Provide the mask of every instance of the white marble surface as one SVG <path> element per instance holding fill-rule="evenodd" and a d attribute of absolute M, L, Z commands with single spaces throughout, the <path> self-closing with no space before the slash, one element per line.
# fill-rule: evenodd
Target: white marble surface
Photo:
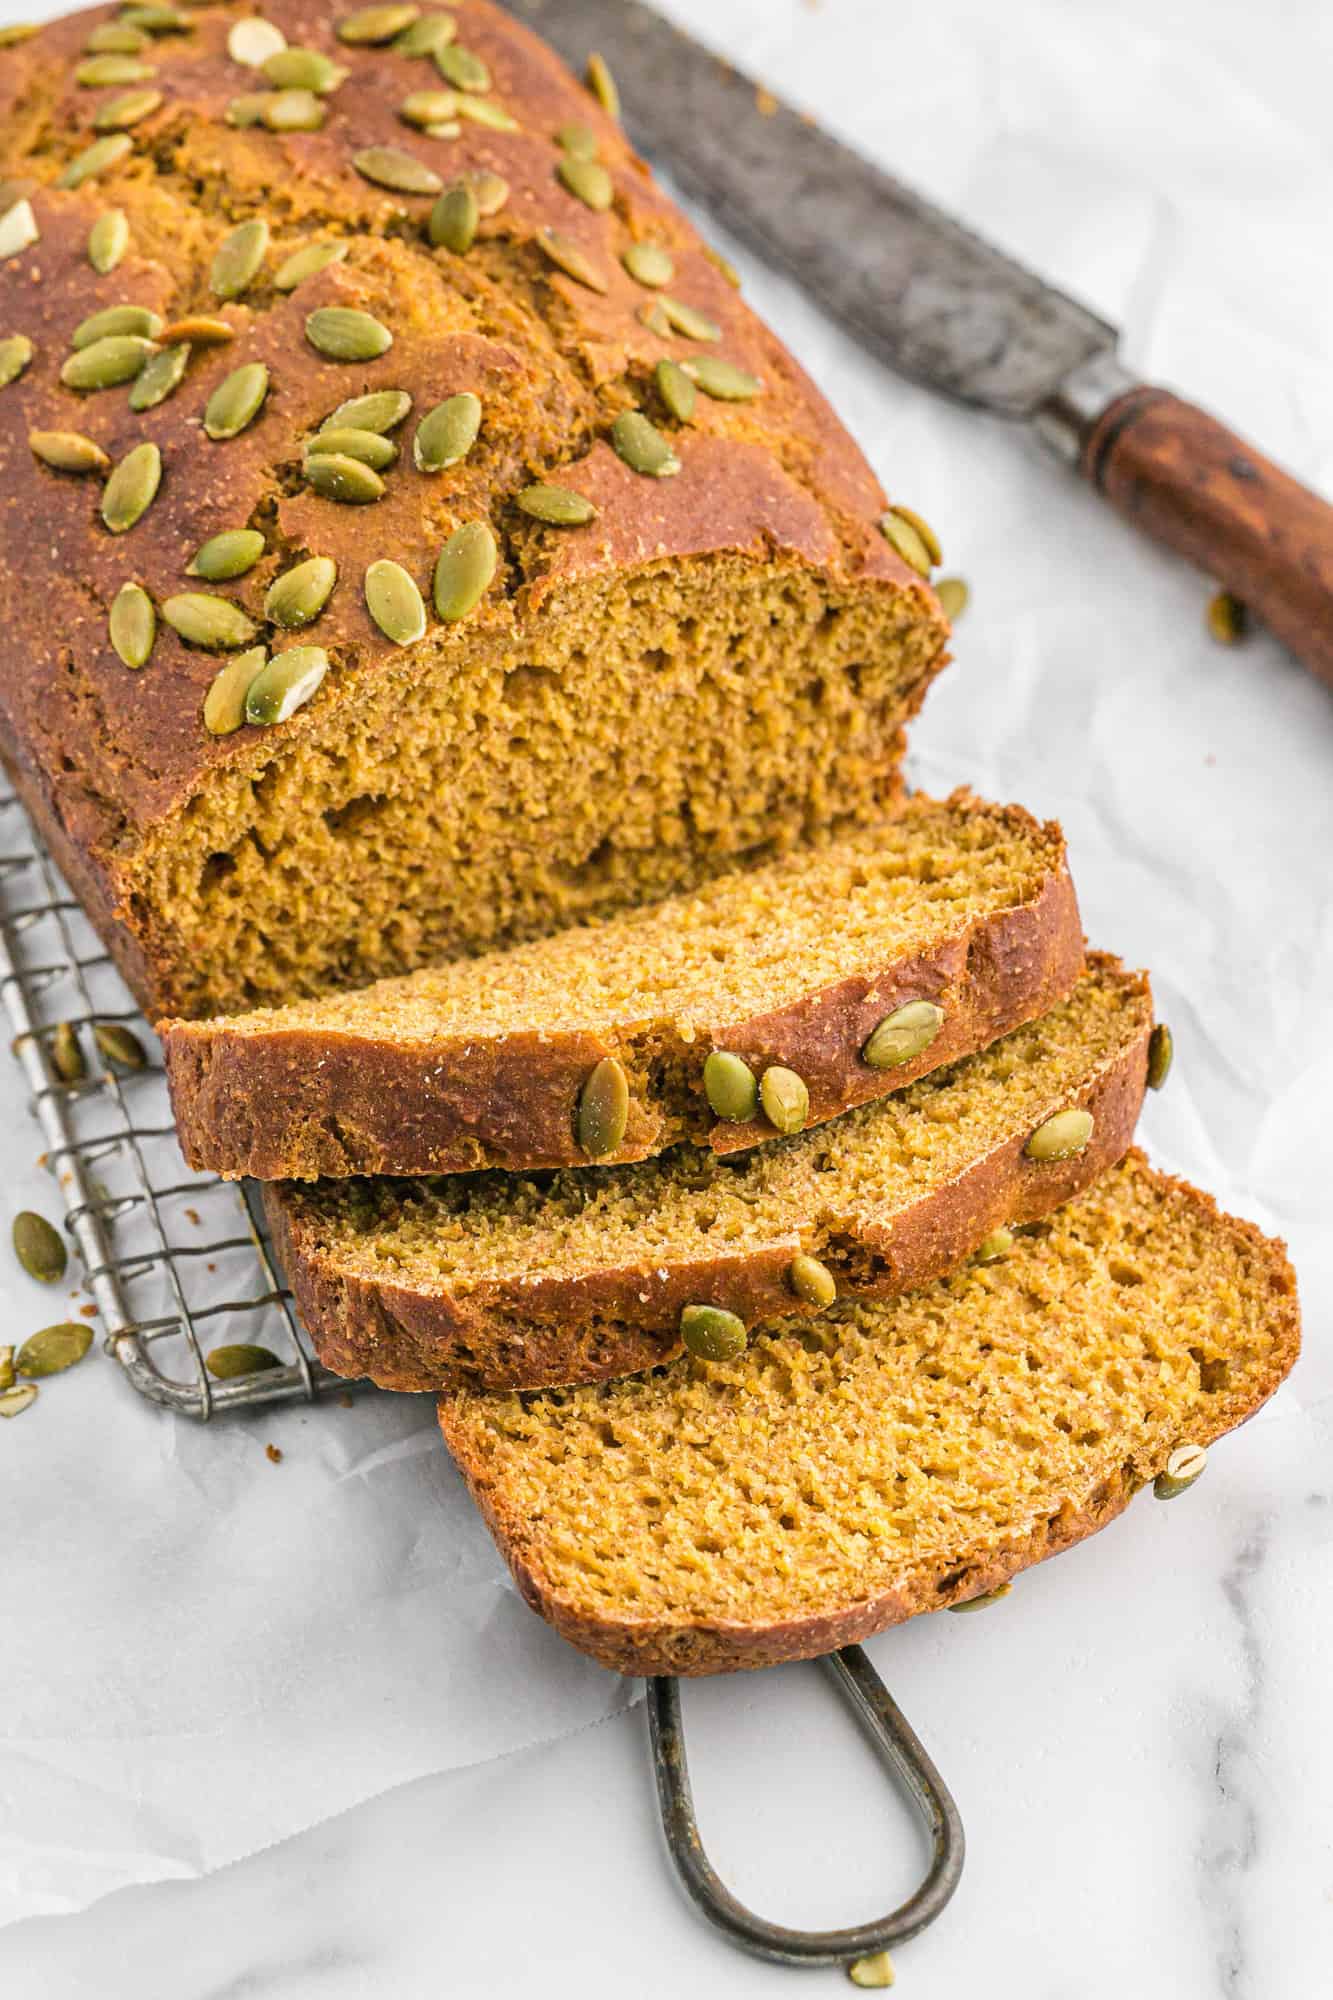
<path fill-rule="evenodd" d="M 870 1649 L 956 1791 L 971 1841 L 962 1889 L 938 1927 L 896 1954 L 905 1992 L 1051 2000 L 1290 2000 L 1327 1991 L 1333 1952 L 1333 1753 L 1324 1715 L 1333 1635 L 1333 1235 L 1333 915 L 1333 702 L 1263 638 L 1222 654 L 1200 633 L 1201 581 L 1137 542 L 1020 437 L 934 403 L 870 363 L 792 287 L 746 263 L 746 286 L 826 387 L 891 488 L 933 518 L 975 601 L 914 741 L 917 776 L 1019 798 L 1065 819 L 1091 937 L 1150 965 L 1179 1042 L 1178 1072 L 1145 1121 L 1153 1153 L 1291 1241 L 1307 1311 L 1307 1356 L 1271 1409 L 1216 1453 L 1203 1486 L 1169 1509 L 1142 1498 L 1107 1534 L 1028 1576 L 988 1615 L 920 1620 Z M 0 1991 L 7 1999 L 422 2000 L 437 1993 L 760 1994 L 796 1977 L 738 1958 L 703 1930 L 669 1884 L 655 1834 L 641 1708 L 614 1714 L 628 1691 L 569 1657 L 515 1603 L 416 1407 L 382 1400 L 201 1435 L 137 1404 L 93 1362 L 0 1440 L 8 1591 L 0 1616 L 0 1887 L 16 1920 L 0 1931 Z M 1209 402 L 1311 482 L 1333 491 L 1333 294 L 1326 251 L 1333 185 L 1326 116 L 1333 20 L 1318 0 L 1281 0 L 1257 17 L 1237 0 L 1010 0 L 823 0 L 672 0 L 677 16 L 1124 323 L 1128 362 Z M 815 1669 L 803 1667 L 686 1691 L 701 1819 L 716 1861 L 739 1892 L 786 1921 L 851 1922 L 901 1896 L 921 1861 L 914 1838 Z M 214 1525 L 220 1582 L 205 1590 L 156 1518 L 241 1479 L 263 1436 L 284 1446 L 260 1513 Z M 7 1196 L 47 1207 L 15 1072 L 0 1065 Z M 7 1322 L 41 1324 L 32 1287 L 0 1272 Z"/>

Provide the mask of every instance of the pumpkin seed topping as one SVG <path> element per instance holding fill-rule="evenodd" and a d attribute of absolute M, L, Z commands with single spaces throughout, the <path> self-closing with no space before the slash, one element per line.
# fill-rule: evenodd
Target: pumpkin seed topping
<path fill-rule="evenodd" d="M 1180 1496 L 1196 1482 L 1206 1469 L 1207 1455 L 1205 1448 L 1192 1442 L 1178 1447 L 1169 1455 L 1164 1470 L 1158 1473 L 1154 1481 L 1154 1496 L 1162 1501 Z"/>
<path fill-rule="evenodd" d="M 706 243 L 702 246 L 704 255 L 733 289 L 740 290 L 742 283 L 740 274 L 736 267 L 713 246 Z"/>
<path fill-rule="evenodd" d="M 275 289 L 285 293 L 295 289 L 300 283 L 333 264 L 345 260 L 349 246 L 344 242 L 318 242 L 305 245 L 292 252 L 279 266 L 272 279 Z"/>
<path fill-rule="evenodd" d="M 386 489 L 383 480 L 374 469 L 360 460 L 341 453 L 327 452 L 310 455 L 304 460 L 303 473 L 308 484 L 323 497 L 345 504 L 369 504 L 382 498 Z"/>
<path fill-rule="evenodd" d="M 106 471 L 110 464 L 108 454 L 94 441 L 79 433 L 58 431 L 31 431 L 28 440 L 33 454 L 43 463 L 59 471 L 80 474 Z"/>
<path fill-rule="evenodd" d="M 104 524 L 114 535 L 124 533 L 133 528 L 151 504 L 158 490 L 162 474 L 162 460 L 159 448 L 154 442 L 144 442 L 134 448 L 115 466 L 103 490 L 101 513 Z"/>
<path fill-rule="evenodd" d="M 799 1132 L 804 1128 L 809 1114 L 809 1095 L 807 1086 L 799 1074 L 785 1066 L 773 1065 L 763 1072 L 759 1087 L 760 1103 L 766 1117 L 779 1132 L 787 1135 Z"/>
<path fill-rule="evenodd" d="M 313 622 L 324 609 L 335 587 L 338 572 L 336 563 L 330 557 L 314 556 L 303 561 L 276 578 L 266 594 L 265 615 L 275 623 L 287 628 L 298 628 Z"/>
<path fill-rule="evenodd" d="M 442 178 L 434 169 L 405 150 L 390 146 L 373 146 L 353 154 L 353 165 L 363 178 L 375 185 L 392 191 L 420 195 L 435 195 L 443 188 Z"/>
<path fill-rule="evenodd" d="M 143 83 L 157 75 L 154 64 L 134 59 L 134 54 L 109 52 L 96 55 L 77 64 L 74 72 L 75 82 L 80 88 L 95 89 L 122 87 Z"/>
<path fill-rule="evenodd" d="M 411 94 L 398 106 L 398 116 L 402 121 L 419 129 L 447 122 L 455 115 L 457 100 L 455 93 L 449 90 L 437 89 L 417 91 Z"/>
<path fill-rule="evenodd" d="M 114 132 L 128 130 L 161 108 L 165 98 L 160 90 L 148 86 L 121 94 L 100 106 L 94 118 L 94 129 L 100 132 Z"/>
<path fill-rule="evenodd" d="M 203 592 L 188 592 L 175 595 L 165 600 L 161 607 L 162 616 L 187 644 L 206 650 L 234 650 L 251 644 L 257 634 L 254 624 L 239 606 L 225 598 Z"/>
<path fill-rule="evenodd" d="M 658 338 L 664 340 L 671 337 L 672 329 L 659 301 L 655 300 L 639 307 L 637 317 L 642 324 Z"/>
<path fill-rule="evenodd" d="M 28 22 L 6 23 L 0 30 L 0 49 L 19 45 L 38 33 L 40 24 Z"/>
<path fill-rule="evenodd" d="M 1160 1021 L 1154 1027 L 1148 1040 L 1147 1083 L 1149 1088 L 1160 1090 L 1167 1080 L 1173 1061 L 1173 1039 L 1170 1028 Z"/>
<path fill-rule="evenodd" d="M 230 1380 L 282 1367 L 279 1358 L 269 1350 L 259 1345 L 238 1343 L 216 1347 L 207 1354 L 206 1363 L 209 1373 L 219 1380 Z"/>
<path fill-rule="evenodd" d="M 927 521 L 915 510 L 900 503 L 893 503 L 889 511 L 914 529 L 925 551 L 932 567 L 942 562 L 942 550 L 937 537 Z"/>
<path fill-rule="evenodd" d="M 605 1057 L 597 1063 L 583 1084 L 578 1101 L 576 1129 L 579 1146 L 590 1159 L 602 1158 L 619 1149 L 625 1137 L 630 1106 L 630 1094 L 627 1076 L 622 1064 L 613 1057 Z"/>
<path fill-rule="evenodd" d="M 216 297 L 225 300 L 237 299 L 249 288 L 260 270 L 268 249 L 270 233 L 268 223 L 262 218 L 254 218 L 235 227 L 224 237 L 213 258 L 210 274 L 210 287 Z"/>
<path fill-rule="evenodd" d="M 204 699 L 203 718 L 206 731 L 215 736 L 231 734 L 240 729 L 246 719 L 246 698 L 251 684 L 266 663 L 267 655 L 264 646 L 257 646 L 240 653 L 226 663 L 211 683 Z"/>
<path fill-rule="evenodd" d="M 68 1257 L 64 1241 L 47 1219 L 34 1211 L 21 1211 L 15 1216 L 12 1228 L 12 1240 L 17 1259 L 27 1274 L 42 1283 L 56 1283 L 62 1278 L 67 1267 Z"/>
<path fill-rule="evenodd" d="M 76 189 L 91 179 L 115 166 L 132 150 L 132 141 L 128 133 L 112 133 L 96 140 L 68 164 L 56 182 L 57 187 L 66 190 Z"/>
<path fill-rule="evenodd" d="M 758 1082 L 750 1066 L 736 1053 L 724 1050 L 712 1050 L 704 1063 L 703 1078 L 705 1094 L 710 1107 L 718 1117 L 728 1122 L 745 1123 L 753 1119 L 758 1111 Z"/>
<path fill-rule="evenodd" d="M 1013 1246 L 1015 1239 L 1012 1232 L 1007 1227 L 1000 1227 L 990 1232 L 982 1241 L 974 1254 L 976 1263 L 986 1264 L 997 1261 L 1004 1257 Z"/>
<path fill-rule="evenodd" d="M 287 47 L 285 33 L 274 24 L 260 17 L 249 17 L 232 24 L 227 37 L 227 50 L 231 59 L 244 67 L 259 69 L 271 57 Z"/>
<path fill-rule="evenodd" d="M 703 313 L 686 303 L 664 293 L 658 301 L 662 311 L 673 330 L 688 339 L 709 342 L 721 341 L 721 328 Z"/>
<path fill-rule="evenodd" d="M 35 353 L 35 349 L 30 339 L 25 335 L 17 334 L 0 339 L 0 387 L 7 386 L 19 377 L 29 365 Z"/>
<path fill-rule="evenodd" d="M 325 650 L 315 646 L 298 646 L 276 654 L 251 683 L 246 699 L 246 720 L 255 726 L 271 726 L 285 721 L 312 697 L 325 677 L 329 662 Z"/>
<path fill-rule="evenodd" d="M 211 346 L 227 344 L 236 337 L 237 328 L 230 321 L 219 315 L 192 314 L 182 317 L 163 328 L 159 338 L 164 344 L 185 343 L 192 346 Z"/>
<path fill-rule="evenodd" d="M 557 231 L 548 228 L 539 232 L 537 242 L 550 263 L 572 279 L 599 293 L 605 294 L 609 289 L 609 280 L 585 253 L 577 242 Z"/>
<path fill-rule="evenodd" d="M 466 176 L 467 183 L 473 191 L 480 216 L 489 217 L 501 211 L 509 200 L 510 188 L 508 181 L 494 170 L 482 169 Z"/>
<path fill-rule="evenodd" d="M 106 275 L 120 263 L 129 244 L 130 232 L 127 217 L 121 209 L 109 209 L 99 216 L 90 229 L 87 246 L 88 261 L 99 274 Z"/>
<path fill-rule="evenodd" d="M 120 385 L 135 378 L 155 350 L 152 342 L 140 336 L 112 336 L 71 354 L 61 367 L 61 380 L 67 387 L 88 391 L 101 390 Z"/>
<path fill-rule="evenodd" d="M 1027 1141 L 1024 1150 L 1027 1157 L 1038 1162 L 1060 1161 L 1076 1156 L 1086 1150 L 1094 1129 L 1094 1115 L 1080 1107 L 1072 1107 L 1053 1115 L 1036 1128 Z"/>
<path fill-rule="evenodd" d="M 598 137 L 587 124 L 577 120 L 570 120 L 559 126 L 556 135 L 556 142 L 563 152 L 577 158 L 588 160 L 596 159 L 599 149 Z"/>
<path fill-rule="evenodd" d="M 1243 638 L 1247 629 L 1248 616 L 1245 605 L 1229 591 L 1221 590 L 1210 599 L 1206 612 L 1206 623 L 1211 636 L 1220 644 L 1228 645 L 1235 644 Z"/>
<path fill-rule="evenodd" d="M 619 91 L 612 73 L 603 56 L 595 51 L 589 55 L 586 71 L 587 84 L 591 92 L 608 116 L 620 123 L 621 111 Z"/>
<path fill-rule="evenodd" d="M 355 46 L 372 46 L 386 43 L 415 24 L 422 10 L 414 4 L 380 4 L 362 8 L 345 17 L 336 24 L 336 34 L 342 42 Z"/>
<path fill-rule="evenodd" d="M 140 412 L 157 406 L 171 395 L 183 379 L 191 351 L 187 344 L 181 343 L 164 347 L 150 356 L 131 386 L 128 400 L 131 411 Z"/>
<path fill-rule="evenodd" d="M 30 201 L 25 198 L 21 198 L 12 204 L 0 219 L 0 261 L 7 261 L 40 240 L 40 233 Z"/>
<path fill-rule="evenodd" d="M 323 52 L 304 47 L 286 47 L 268 56 L 260 67 L 265 80 L 279 91 L 300 91 L 316 96 L 331 95 L 346 79 L 349 72 Z"/>
<path fill-rule="evenodd" d="M 793 1259 L 788 1271 L 788 1278 L 792 1291 L 805 1303 L 822 1311 L 833 1304 L 837 1296 L 837 1284 L 832 1272 L 821 1261 L 806 1253 L 800 1253 Z"/>
<path fill-rule="evenodd" d="M 11 1388 L 0 1394 L 0 1418 L 11 1419 L 23 1413 L 36 1401 L 39 1392 L 36 1383 L 28 1383 L 21 1386 Z"/>
<path fill-rule="evenodd" d="M 348 427 L 326 427 L 306 442 L 306 455 L 337 454 L 356 459 L 377 471 L 383 471 L 397 459 L 397 447 L 380 433 Z"/>
<path fill-rule="evenodd" d="M 215 389 L 204 410 L 204 431 L 213 441 L 224 441 L 237 435 L 247 427 L 259 413 L 267 394 L 269 382 L 268 369 L 263 363 L 254 362 L 244 364 L 231 372 Z"/>
<path fill-rule="evenodd" d="M 617 416 L 612 429 L 612 442 L 617 455 L 634 471 L 642 475 L 660 478 L 676 475 L 681 469 L 681 463 L 668 441 L 641 412 L 626 411 Z"/>
<path fill-rule="evenodd" d="M 445 81 L 461 91 L 472 93 L 486 93 L 492 88 L 491 73 L 484 61 L 473 52 L 454 42 L 436 44 L 431 53 L 437 68 Z"/>
<path fill-rule="evenodd" d="M 125 335 L 136 335 L 154 342 L 161 334 L 163 323 L 160 316 L 146 308 L 130 304 L 109 307 L 98 311 L 81 322 L 72 336 L 71 345 L 78 352 L 102 339 Z"/>
<path fill-rule="evenodd" d="M 656 365 L 654 377 L 658 394 L 668 413 L 680 423 L 689 424 L 694 418 L 697 394 L 695 382 L 675 360 L 662 358 Z"/>
<path fill-rule="evenodd" d="M 945 615 L 952 623 L 956 623 L 966 610 L 970 594 L 968 584 L 961 578 L 952 576 L 939 579 L 934 586 L 936 596 Z"/>
<path fill-rule="evenodd" d="M 479 96 L 461 96 L 456 107 L 455 117 L 492 130 L 515 132 L 521 129 L 518 120 L 500 105 Z M 456 134 L 447 134 L 443 136 L 456 136 Z"/>
<path fill-rule="evenodd" d="M 319 131 L 325 122 L 324 106 L 317 95 L 305 89 L 288 89 L 274 92 L 266 96 L 260 108 L 260 122 L 269 130 L 277 132 Z"/>
<path fill-rule="evenodd" d="M 478 436 L 482 413 L 480 398 L 470 392 L 461 392 L 444 400 L 425 415 L 418 426 L 413 441 L 413 458 L 418 471 L 436 473 L 454 466 L 468 455 Z"/>
<path fill-rule="evenodd" d="M 656 290 L 671 282 L 675 272 L 674 260 L 666 247 L 648 242 L 632 243 L 622 255 L 622 262 L 627 272 L 638 284 Z"/>
<path fill-rule="evenodd" d="M 432 246 L 445 248 L 457 255 L 467 254 L 475 239 L 479 217 L 479 210 L 475 191 L 465 182 L 459 181 L 442 192 L 432 208 L 428 223 L 428 237 Z"/>
<path fill-rule="evenodd" d="M 321 431 L 349 428 L 383 434 L 395 428 L 405 420 L 412 407 L 412 398 L 407 392 L 399 390 L 379 390 L 347 401 L 337 407 L 320 427 Z"/>
<path fill-rule="evenodd" d="M 186 573 L 212 581 L 232 580 L 249 572 L 264 553 L 265 543 L 263 535 L 254 528 L 222 530 L 205 541 L 188 564 Z"/>
<path fill-rule="evenodd" d="M 988 1608 L 1008 1597 L 1011 1593 L 1013 1587 L 1011 1582 L 1007 1581 L 990 1590 L 946 1607 L 951 1613 L 968 1613 Z"/>
<path fill-rule="evenodd" d="M 121 1022 L 94 1022 L 92 1029 L 94 1043 L 104 1059 L 120 1068 L 138 1072 L 146 1067 L 147 1059 L 143 1046 L 133 1032 Z"/>
<path fill-rule="evenodd" d="M 150 36 L 192 32 L 192 25 L 187 16 L 175 8 L 167 5 L 142 5 L 123 8 L 121 19 L 142 30 Z"/>
<path fill-rule="evenodd" d="M 421 16 L 402 30 L 394 39 L 393 46 L 396 52 L 409 57 L 422 57 L 432 55 L 435 48 L 456 39 L 457 25 L 452 15 L 441 13 L 434 13 Z"/>
<path fill-rule="evenodd" d="M 137 54 L 149 45 L 149 37 L 141 30 L 119 21 L 105 21 L 97 26 L 89 35 L 83 45 L 85 52 L 90 55 L 102 53 Z"/>
<path fill-rule="evenodd" d="M 902 561 L 924 578 L 928 578 L 931 567 L 931 556 L 926 543 L 912 521 L 898 510 L 892 508 L 881 517 L 879 525 L 882 532 Z"/>
<path fill-rule="evenodd" d="M 744 1321 L 726 1309 L 702 1304 L 684 1306 L 680 1319 L 681 1341 L 688 1352 L 700 1359 L 717 1362 L 735 1359 L 747 1349 L 748 1337 Z"/>
<path fill-rule="evenodd" d="M 681 365 L 702 391 L 713 400 L 742 402 L 752 400 L 759 395 L 763 385 L 759 378 L 722 357 L 702 355 L 691 357 Z"/>
<path fill-rule="evenodd" d="M 148 661 L 155 641 L 157 625 L 155 607 L 146 590 L 138 582 L 130 581 L 122 585 L 111 605 L 109 616 L 109 635 L 113 648 L 125 666 L 135 670 L 142 668 Z"/>
<path fill-rule="evenodd" d="M 597 212 L 604 212 L 611 207 L 614 197 L 614 183 L 608 170 L 598 161 L 567 153 L 561 157 L 557 167 L 557 177 L 566 189 L 589 208 Z"/>
<path fill-rule="evenodd" d="M 437 559 L 433 580 L 433 596 L 438 617 L 447 622 L 456 622 L 472 611 L 486 592 L 494 576 L 498 560 L 498 550 L 490 525 L 483 521 L 471 521 L 460 525 L 444 544 Z"/>
<path fill-rule="evenodd" d="M 33 1334 L 20 1346 L 15 1362 L 17 1372 L 24 1377 L 42 1379 L 60 1373 L 75 1365 L 86 1356 L 92 1344 L 93 1330 L 86 1322 L 67 1322 L 48 1327 Z"/>
<path fill-rule="evenodd" d="M 225 121 L 231 127 L 242 129 L 256 126 L 261 123 L 271 95 L 267 92 L 249 92 L 231 99 L 227 105 L 224 115 Z"/>
<path fill-rule="evenodd" d="M 546 483 L 537 483 L 521 491 L 516 497 L 516 504 L 525 515 L 546 525 L 565 527 L 584 526 L 596 518 L 597 510 L 594 504 L 583 495 L 570 489 Z"/>
<path fill-rule="evenodd" d="M 922 999 L 906 1003 L 891 1012 L 879 1022 L 862 1047 L 862 1060 L 875 1069 L 895 1068 L 913 1060 L 933 1043 L 944 1022 L 944 1010 L 933 1002 Z"/>
<path fill-rule="evenodd" d="M 379 630 L 395 645 L 408 646 L 420 641 L 426 630 L 426 613 L 421 593 L 414 579 L 400 564 L 389 559 L 379 559 L 369 565 L 364 577 L 364 593 L 368 611 Z"/>
<path fill-rule="evenodd" d="M 363 362 L 377 358 L 391 347 L 393 337 L 388 328 L 366 311 L 346 307 L 322 307 L 311 313 L 305 321 L 306 337 L 319 353 L 334 361 Z"/>
<path fill-rule="evenodd" d="M 54 1031 L 50 1046 L 51 1065 L 63 1083 L 72 1084 L 83 1080 L 87 1073 L 86 1063 L 76 1030 L 70 1021 L 61 1021 Z"/>

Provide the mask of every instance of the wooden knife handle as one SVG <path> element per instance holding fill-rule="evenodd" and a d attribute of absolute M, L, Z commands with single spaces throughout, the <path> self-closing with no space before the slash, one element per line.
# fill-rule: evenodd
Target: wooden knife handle
<path fill-rule="evenodd" d="M 1126 518 L 1209 573 L 1268 626 L 1313 673 L 1333 686 L 1333 506 L 1273 465 L 1208 414 L 1166 390 L 1138 385 L 1112 403 L 1097 420 L 1084 445 L 1080 469 Z"/>

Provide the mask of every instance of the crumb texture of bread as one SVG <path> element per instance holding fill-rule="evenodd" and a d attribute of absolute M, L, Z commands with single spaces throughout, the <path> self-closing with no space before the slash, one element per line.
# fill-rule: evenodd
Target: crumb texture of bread
<path fill-rule="evenodd" d="M 1272 1394 L 1298 1355 L 1300 1314 L 1283 1245 L 1220 1213 L 1208 1197 L 1152 1171 L 1137 1152 L 1074 1202 L 1018 1233 L 1009 1254 L 885 1305 L 844 1305 L 823 1321 L 762 1331 L 734 1363 L 682 1358 L 645 1377 L 539 1396 L 451 1394 L 439 1404 L 444 1435 L 528 1602 L 575 1645 L 626 1674 L 707 1673 L 817 1655 L 917 1614 L 975 1597 L 1105 1525 L 1183 1442 L 1207 1445 L 1246 1419 Z"/>
<path fill-rule="evenodd" d="M 703 1066 L 715 1048 L 738 1054 L 757 1076 L 774 1063 L 794 1069 L 808 1086 L 810 1127 L 976 1050 L 1064 999 L 1084 968 L 1082 931 L 1059 828 L 961 795 L 942 804 L 919 796 L 877 826 L 717 880 L 693 894 L 521 946 L 280 1009 L 160 1027 L 181 1144 L 193 1168 L 264 1179 L 548 1168 L 588 1164 L 577 1133 L 581 1092 L 599 1061 L 619 1062 L 630 1097 L 620 1144 L 605 1149 L 598 1165 L 646 1158 L 684 1141 L 722 1151 L 747 1149 L 776 1135 L 760 1107 L 743 1123 L 717 1117 L 708 1104 Z M 870 1034 L 894 1009 L 924 1000 L 942 1011 L 934 1036 L 900 1066 L 875 1068 L 861 1054 Z"/>
<path fill-rule="evenodd" d="M 750 1324 L 819 1310 L 792 1290 L 791 1261 L 803 1252 L 828 1266 L 841 1296 L 885 1297 L 948 1272 L 995 1228 L 1045 1215 L 1118 1160 L 1130 1144 L 1144 1091 L 1153 1006 L 1147 980 L 1098 955 L 1067 1002 L 980 1052 L 814 1130 L 730 1156 L 683 1147 L 642 1163 L 529 1176 L 494 1174 L 264 1184 L 264 1200 L 279 1259 L 322 1361 L 339 1372 L 406 1390 L 469 1384 L 524 1388 L 592 1381 L 650 1367 L 680 1350 L 680 1315 L 687 1304 L 718 1305 Z M 1024 1150 L 1034 1130 L 1056 1113 L 1078 1106 L 1092 1113 L 1092 1136 L 1082 1152 L 1062 1160 L 1032 1160 Z"/>
<path fill-rule="evenodd" d="M 902 730 L 945 657 L 946 624 L 928 585 L 891 550 L 878 526 L 886 496 L 818 391 L 759 320 L 593 98 L 526 29 L 485 0 L 460 0 L 456 45 L 482 61 L 489 81 L 433 132 L 405 123 L 399 107 L 443 82 L 430 57 L 338 39 L 339 9 L 272 0 L 265 19 L 344 74 L 302 112 L 317 129 L 269 129 L 265 80 L 227 52 L 239 6 L 197 6 L 133 57 L 159 97 L 116 134 L 124 89 L 79 72 L 101 11 L 65 17 L 4 52 L 0 120 L 6 205 L 27 201 L 37 237 L 0 262 L 0 335 L 30 340 L 32 357 L 0 390 L 0 596 L 6 634 L 0 671 L 0 747 L 20 792 L 151 1017 L 233 1012 L 360 984 L 688 889 L 735 865 L 880 816 L 899 794 Z M 287 721 L 210 736 L 201 713 L 222 656 L 186 642 L 161 616 L 148 664 L 131 672 L 107 635 L 112 600 L 133 581 L 158 605 L 193 588 L 224 598 L 254 623 L 259 645 L 318 644 L 330 661 L 322 686 Z M 96 311 L 141 306 L 169 331 L 205 314 L 230 337 L 175 333 L 189 354 L 180 384 L 156 406 L 134 410 L 125 384 L 87 394 L 61 380 L 76 329 Z M 403 390 L 413 401 L 374 504 L 340 505 L 306 483 L 304 443 L 347 399 Z M 28 446 L 32 431 L 81 432 L 115 464 L 146 442 L 161 452 L 160 489 L 127 533 L 102 526 L 99 480 L 51 469 Z M 400 192 L 353 164 L 379 149 L 446 186 L 485 174 L 506 187 L 465 250 L 431 246 L 432 194 Z M 464 523 L 488 528 L 499 552 L 494 578 L 471 612 L 447 623 L 431 609 L 438 552 Z M 380 557 L 401 563 L 423 593 L 428 627 L 418 643 L 392 646 L 368 615 L 364 573 Z M 435 406 L 466 391 L 482 405 L 476 443 L 443 472 L 417 470 L 416 426 Z M 324 612 L 296 633 L 273 623 L 266 595 L 275 578 L 311 555 L 333 560 L 338 580 Z M 671 415 L 656 374 L 662 362 L 720 361 L 761 385 L 743 401 L 698 392 L 689 422 Z M 333 360 L 307 337 L 309 315 L 333 307 L 371 315 L 392 337 L 377 359 Z M 204 409 L 227 376 L 253 363 L 267 370 L 268 395 L 236 436 L 206 435 Z M 206 539 L 238 527 L 259 530 L 264 554 L 239 580 L 203 585 L 187 568 Z M 673 477 L 642 477 L 613 448 L 616 418 L 635 409 L 659 426 L 680 465 Z M 251 220 L 270 231 L 259 269 L 238 297 L 219 297 L 211 273 L 224 238 Z M 586 126 L 612 190 L 609 207 L 588 206 L 562 180 L 562 130 Z M 544 525 L 515 503 L 538 482 L 575 491 L 596 511 L 584 527 Z M 112 271 L 89 261 L 89 229 L 112 208 L 126 217 L 129 246 Z M 640 243 L 667 253 L 674 320 L 623 260 Z M 287 291 L 273 281 L 291 254 L 327 243 L 340 257 Z"/>

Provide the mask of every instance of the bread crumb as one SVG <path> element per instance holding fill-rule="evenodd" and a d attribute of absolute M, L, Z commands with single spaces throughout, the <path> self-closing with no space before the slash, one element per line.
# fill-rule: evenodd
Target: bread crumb
<path fill-rule="evenodd" d="M 271 1464 L 280 1464 L 283 1459 L 283 1451 L 274 1444 L 270 1443 L 265 1446 L 265 1455 Z"/>
<path fill-rule="evenodd" d="M 201 1218 L 198 1210 L 192 1207 L 187 1207 L 184 1211 L 187 1220 L 196 1226 L 200 1224 Z"/>

